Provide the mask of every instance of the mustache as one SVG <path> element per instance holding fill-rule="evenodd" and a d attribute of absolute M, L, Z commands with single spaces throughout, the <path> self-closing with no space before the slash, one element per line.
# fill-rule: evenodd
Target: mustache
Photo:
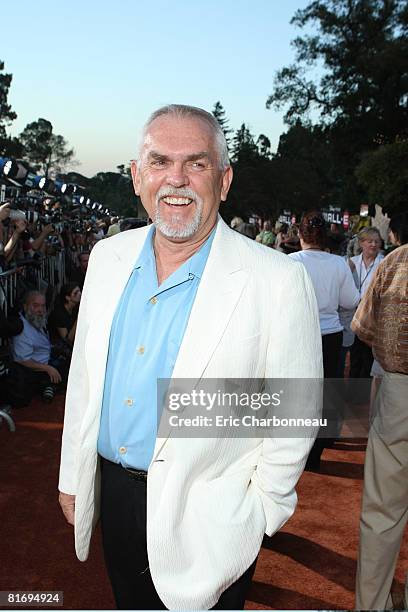
<path fill-rule="evenodd" d="M 160 199 L 170 196 L 183 197 L 191 199 L 197 201 L 200 199 L 198 195 L 195 191 L 188 187 L 178 187 L 162 186 L 159 190 L 156 195 L 156 202 L 158 203 Z"/>

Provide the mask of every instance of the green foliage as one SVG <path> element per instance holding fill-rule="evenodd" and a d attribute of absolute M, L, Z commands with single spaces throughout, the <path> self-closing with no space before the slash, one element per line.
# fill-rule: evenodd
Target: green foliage
<path fill-rule="evenodd" d="M 22 156 L 23 151 L 23 147 L 21 143 L 17 138 L 3 137 L 0 136 L 0 156 L 18 158 Z"/>
<path fill-rule="evenodd" d="M 4 69 L 4 62 L 0 60 L 0 139 L 6 139 L 6 128 L 17 116 L 8 103 L 8 94 L 12 79 L 12 74 L 2 73 Z"/>
<path fill-rule="evenodd" d="M 270 159 L 271 155 L 271 143 L 268 137 L 267 138 L 264 134 L 260 134 L 256 142 L 257 150 L 258 148 L 258 153 L 261 158 Z"/>
<path fill-rule="evenodd" d="M 408 12 L 405 0 L 314 0 L 304 9 L 297 11 L 291 22 L 302 28 L 311 25 L 317 26 L 319 32 L 313 36 L 307 34 L 296 38 L 293 43 L 296 53 L 296 64 L 282 69 L 275 77 L 274 89 L 267 101 L 267 107 L 281 108 L 288 107 L 285 119 L 289 124 L 306 115 L 310 110 L 317 109 L 320 113 L 320 122 L 328 125 L 340 127 L 352 124 L 355 138 L 361 146 L 372 147 L 378 139 L 390 142 L 399 134 L 406 132 L 408 125 L 407 97 L 408 93 L 408 42 L 407 38 Z M 307 73 L 316 67 L 323 67 L 323 73 L 319 80 Z"/>
<path fill-rule="evenodd" d="M 124 165 L 118 166 L 119 172 L 99 172 L 93 178 L 88 178 L 78 173 L 73 172 L 60 176 L 64 181 L 71 182 L 79 185 L 84 188 L 92 200 L 101 203 L 110 210 L 115 211 L 118 215 L 123 216 L 136 217 L 141 215 L 144 211 L 139 198 L 135 195 L 130 175 L 130 168 Z"/>
<path fill-rule="evenodd" d="M 234 163 L 252 163 L 259 158 L 259 153 L 257 145 L 255 143 L 254 137 L 244 123 L 235 133 L 233 138 L 231 154 L 231 158 Z"/>
<path fill-rule="evenodd" d="M 406 0 L 313 0 L 306 8 L 297 11 L 291 22 L 303 29 L 312 25 L 317 33 L 297 37 L 293 42 L 296 54 L 296 63 L 281 70 L 275 76 L 273 92 L 267 100 L 267 108 L 286 109 L 285 121 L 293 127 L 300 118 L 310 127 L 310 116 L 317 117 L 317 124 L 324 135 L 327 158 L 320 156 L 320 172 L 332 204 L 356 210 L 364 197 L 362 186 L 369 187 L 364 181 L 357 183 L 355 170 L 364 155 L 382 145 L 406 137 L 408 133 L 408 8 Z M 316 199 L 322 194 L 316 183 Z"/>
<path fill-rule="evenodd" d="M 38 121 L 28 124 L 20 135 L 19 138 L 23 146 L 23 157 L 35 170 L 40 171 L 46 176 L 63 171 L 69 164 L 74 164 L 74 150 L 68 148 L 68 144 L 64 137 L 53 133 L 53 125 L 47 120 L 39 117 Z"/>
<path fill-rule="evenodd" d="M 356 173 L 358 179 L 365 188 L 368 196 L 368 203 L 373 204 L 380 204 L 389 215 L 402 211 L 408 211 L 408 139 L 381 146 L 375 151 L 366 154 L 357 168 Z"/>
<path fill-rule="evenodd" d="M 229 128 L 228 121 L 225 115 L 225 111 L 220 101 L 217 101 L 214 106 L 212 113 L 218 122 L 224 134 L 228 146 L 229 148 L 230 143 L 230 139 L 229 135 L 231 134 L 233 130 Z"/>

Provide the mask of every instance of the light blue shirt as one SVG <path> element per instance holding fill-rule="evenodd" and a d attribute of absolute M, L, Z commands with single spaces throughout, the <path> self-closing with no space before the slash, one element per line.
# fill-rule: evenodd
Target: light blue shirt
<path fill-rule="evenodd" d="M 28 322 L 24 316 L 20 315 L 21 320 L 23 321 L 24 327 L 22 333 L 14 337 L 11 344 L 13 360 L 18 361 L 34 360 L 35 361 L 42 364 L 47 364 L 50 358 L 51 348 L 49 337 L 47 332 L 43 330 L 39 330 Z"/>
<path fill-rule="evenodd" d="M 153 248 L 154 226 L 152 227 L 120 300 L 112 323 L 103 398 L 98 445 L 98 451 L 104 458 L 127 467 L 147 470 L 152 459 L 157 431 L 157 379 L 171 377 L 198 288 L 209 254 L 215 230 L 199 250 L 175 271 L 159 287 L 157 279 L 156 264 Z"/>

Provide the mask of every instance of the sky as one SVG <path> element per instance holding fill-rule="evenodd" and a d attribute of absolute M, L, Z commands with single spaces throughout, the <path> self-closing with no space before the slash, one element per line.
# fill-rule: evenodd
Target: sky
<path fill-rule="evenodd" d="M 89 177 L 100 171 L 115 171 L 117 165 L 129 162 L 135 155 L 142 126 L 152 111 L 166 103 L 192 104 L 211 111 L 216 101 L 221 101 L 232 129 L 237 129 L 244 121 L 256 136 L 262 133 L 269 137 L 275 150 L 281 133 L 285 130 L 282 112 L 266 109 L 266 99 L 271 92 L 275 72 L 294 61 L 294 51 L 289 42 L 301 32 L 289 23 L 296 10 L 307 5 L 309 0 L 206 0 L 200 3 L 189 0 L 119 0 L 115 2 L 103 0 L 73 0 L 59 4 L 52 0 L 38 0 L 34 5 L 26 0 L 3 2 L 0 15 L 0 59 L 5 62 L 5 71 L 13 75 L 8 101 L 18 116 L 9 129 L 10 135 L 18 135 L 27 124 L 41 117 L 51 121 L 55 133 L 63 135 L 74 150 L 79 164 L 73 169 Z"/>

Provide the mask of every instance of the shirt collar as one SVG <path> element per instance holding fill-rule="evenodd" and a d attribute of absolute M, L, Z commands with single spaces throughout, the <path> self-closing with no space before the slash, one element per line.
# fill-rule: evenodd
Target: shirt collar
<path fill-rule="evenodd" d="M 155 230 L 154 224 L 151 224 L 150 228 L 147 235 L 142 249 L 137 260 L 135 265 L 135 269 L 141 268 L 143 269 L 149 262 L 154 261 L 153 239 Z"/>
<path fill-rule="evenodd" d="M 184 269 L 187 273 L 187 276 L 193 275 L 194 276 L 201 279 L 208 257 L 215 234 L 216 225 L 207 239 L 196 253 L 180 266 L 179 270 L 184 272 Z M 147 235 L 141 252 L 140 253 L 135 265 L 135 269 L 142 269 L 153 262 L 155 266 L 155 258 L 153 246 L 153 242 L 155 231 L 155 227 L 153 223 Z"/>

